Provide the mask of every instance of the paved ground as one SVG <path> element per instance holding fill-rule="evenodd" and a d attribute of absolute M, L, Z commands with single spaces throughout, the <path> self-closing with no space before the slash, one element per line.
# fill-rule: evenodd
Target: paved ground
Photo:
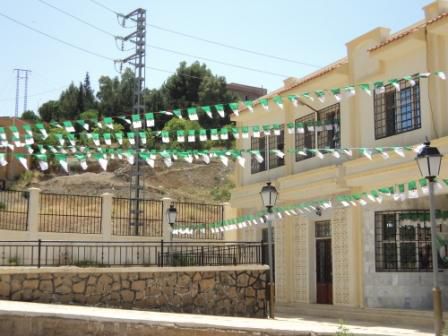
<path fill-rule="evenodd" d="M 301 318 L 281 315 L 274 320 L 197 315 L 162 313 L 126 310 L 73 306 L 5 301 L 0 301 L 0 316 L 10 315 L 33 316 L 39 316 L 102 321 L 131 322 L 165 326 L 171 325 L 197 328 L 204 327 L 208 328 L 261 331 L 274 331 L 291 332 L 291 335 L 298 335 L 307 332 L 313 332 L 319 335 L 328 334 L 334 335 L 340 326 L 339 322 L 331 319 Z M 395 327 L 385 327 L 372 323 L 351 323 L 345 325 L 353 335 L 377 335 L 392 336 L 415 335 L 432 335 L 429 331 L 425 331 Z"/>

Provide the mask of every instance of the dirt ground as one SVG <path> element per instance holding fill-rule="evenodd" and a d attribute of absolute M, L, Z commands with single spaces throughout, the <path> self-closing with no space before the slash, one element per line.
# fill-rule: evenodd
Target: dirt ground
<path fill-rule="evenodd" d="M 228 168 L 220 162 L 212 162 L 208 164 L 190 164 L 182 162 L 176 162 L 169 169 L 159 162 L 154 169 L 143 165 L 144 177 L 144 197 L 150 199 L 159 199 L 163 197 L 170 197 L 179 201 L 206 202 L 214 202 L 210 194 L 212 189 L 223 187 L 232 179 L 233 164 L 230 160 Z M 115 162 L 108 167 L 108 171 L 104 172 L 96 165 L 90 163 L 88 172 L 81 172 L 73 168 L 69 174 L 59 171 L 44 174 L 40 173 L 34 173 L 33 177 L 23 183 L 18 182 L 15 189 L 25 189 L 29 187 L 39 187 L 42 191 L 61 194 L 88 195 L 100 195 L 106 192 L 112 193 L 118 197 L 129 197 L 130 171 L 131 167 L 128 163 Z"/>

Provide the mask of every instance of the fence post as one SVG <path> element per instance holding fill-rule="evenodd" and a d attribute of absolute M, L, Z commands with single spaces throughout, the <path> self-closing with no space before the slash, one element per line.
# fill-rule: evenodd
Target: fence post
<path fill-rule="evenodd" d="M 31 240 L 35 240 L 39 232 L 40 218 L 40 197 L 41 189 L 37 188 L 28 188 L 29 197 L 28 202 L 28 215 L 27 220 L 29 236 L 28 239 Z"/>
<path fill-rule="evenodd" d="M 113 200 L 113 194 L 109 193 L 104 193 L 101 195 L 102 199 L 102 203 L 101 224 L 101 231 L 103 240 L 108 241 L 110 241 L 112 237 L 112 222 Z"/>
<path fill-rule="evenodd" d="M 170 242 L 171 238 L 171 228 L 169 224 L 168 211 L 169 208 L 173 200 L 171 198 L 165 197 L 163 199 L 162 197 L 163 206 L 163 210 L 162 219 L 163 217 L 162 226 L 162 236 L 163 240 Z"/>
<path fill-rule="evenodd" d="M 237 209 L 232 208 L 230 204 L 231 203 L 226 202 L 222 204 L 223 208 L 223 221 L 237 217 Z M 237 231 L 239 230 L 226 230 L 228 231 L 224 231 L 224 240 L 227 241 L 236 241 L 238 240 L 237 235 Z"/>
<path fill-rule="evenodd" d="M 161 243 L 161 256 L 160 267 L 163 267 L 164 265 L 164 241 L 162 238 Z"/>
<path fill-rule="evenodd" d="M 37 267 L 40 268 L 41 266 L 41 246 L 42 240 L 40 239 L 38 239 L 38 262 Z"/>

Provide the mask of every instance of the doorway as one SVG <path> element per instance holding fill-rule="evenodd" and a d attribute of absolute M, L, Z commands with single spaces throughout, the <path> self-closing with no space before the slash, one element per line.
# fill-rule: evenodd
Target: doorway
<path fill-rule="evenodd" d="M 321 304 L 333 304 L 332 277 L 332 264 L 331 231 L 331 225 L 330 221 L 320 221 L 315 223 L 316 251 L 316 303 Z"/>

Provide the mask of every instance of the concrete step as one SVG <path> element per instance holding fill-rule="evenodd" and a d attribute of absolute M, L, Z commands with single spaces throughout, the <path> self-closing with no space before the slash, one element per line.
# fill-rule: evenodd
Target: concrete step
<path fill-rule="evenodd" d="M 382 325 L 419 327 L 427 329 L 431 329 L 433 325 L 433 311 L 414 310 L 394 309 L 370 308 L 361 308 L 340 306 L 319 304 L 312 304 L 296 303 L 294 304 L 278 304 L 276 310 L 278 316 L 291 317 L 298 317 L 302 316 L 313 317 L 323 317 L 338 320 L 342 320 L 346 322 L 356 321 L 371 322 L 380 322 Z M 448 325 L 448 313 L 444 314 L 445 325 Z"/>

